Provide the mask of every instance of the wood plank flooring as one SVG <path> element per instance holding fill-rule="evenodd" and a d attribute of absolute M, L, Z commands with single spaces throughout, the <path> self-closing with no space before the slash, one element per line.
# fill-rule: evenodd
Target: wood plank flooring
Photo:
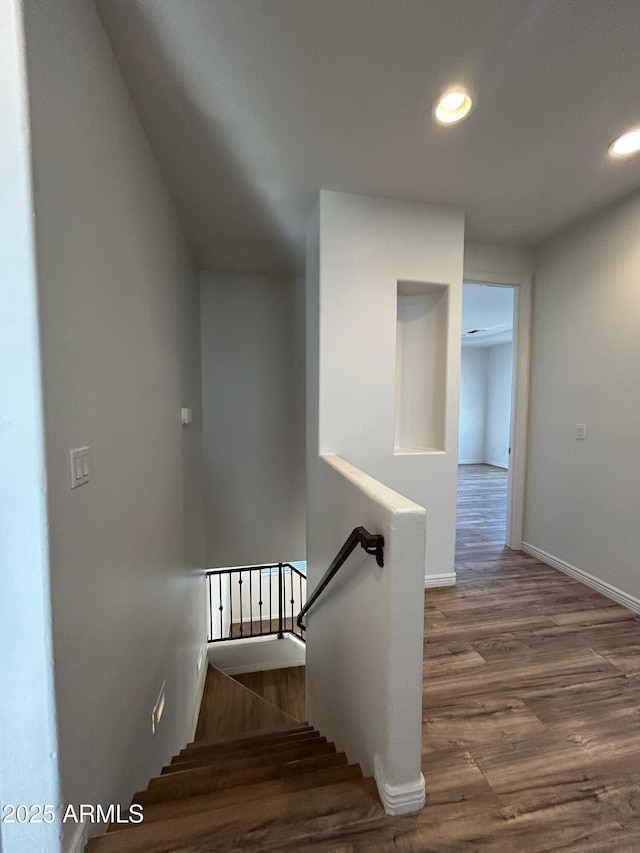
<path fill-rule="evenodd" d="M 249 689 L 288 714 L 296 720 L 301 721 L 305 719 L 305 666 L 278 669 L 234 675 L 233 678 Z"/>
<path fill-rule="evenodd" d="M 209 666 L 207 674 L 196 734 L 196 741 L 218 740 L 236 736 L 248 731 L 268 731 L 272 729 L 293 724 L 298 722 L 278 707 L 264 701 L 235 679 Z"/>
<path fill-rule="evenodd" d="M 463 466 L 460 471 L 456 587 L 425 592 L 423 712 L 423 769 L 427 790 L 427 805 L 418 815 L 362 821 L 358 826 L 329 828 L 299 848 L 333 851 L 393 851 L 536 853 L 559 850 L 586 853 L 638 853 L 640 849 L 640 617 L 529 556 L 505 548 L 506 471 L 485 466 Z"/>

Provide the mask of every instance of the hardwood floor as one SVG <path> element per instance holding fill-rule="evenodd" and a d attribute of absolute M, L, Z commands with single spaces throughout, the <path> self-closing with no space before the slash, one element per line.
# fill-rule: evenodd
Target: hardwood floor
<path fill-rule="evenodd" d="M 303 721 L 305 717 L 305 666 L 299 666 L 280 669 L 233 675 L 234 679 L 285 712 L 298 721 Z"/>
<path fill-rule="evenodd" d="M 640 848 L 640 617 L 527 555 L 504 548 L 506 472 L 487 466 L 463 466 L 460 481 L 456 587 L 426 591 L 425 600 L 423 716 L 423 769 L 427 791 L 427 805 L 418 815 L 378 820 L 328 832 L 307 846 L 329 851 L 395 851 L 526 853 L 557 851 L 636 853 Z"/>
<path fill-rule="evenodd" d="M 235 736 L 247 731 L 268 731 L 274 728 L 293 724 L 298 722 L 278 706 L 271 704 L 268 699 L 264 701 L 237 680 L 210 666 L 207 673 L 196 734 L 196 741 L 217 740 Z"/>
<path fill-rule="evenodd" d="M 456 587 L 425 592 L 422 765 L 427 791 L 426 807 L 418 814 L 392 818 L 383 815 L 374 784 L 310 726 L 297 723 L 224 674 L 209 674 L 197 738 L 133 799 L 145 806 L 145 823 L 138 827 L 119 827 L 88 842 L 86 853 L 202 853 L 243 850 L 352 852 L 421 851 L 428 853 L 537 853 L 562 850 L 583 853 L 639 853 L 640 842 L 640 617 L 549 567 L 504 546 L 506 473 L 486 466 L 465 466 L 460 478 Z M 260 674 L 253 685 L 275 699 L 284 689 Z"/>

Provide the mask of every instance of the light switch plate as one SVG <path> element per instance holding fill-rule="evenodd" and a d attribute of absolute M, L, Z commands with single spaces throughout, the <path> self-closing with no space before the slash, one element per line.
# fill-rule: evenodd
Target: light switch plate
<path fill-rule="evenodd" d="M 185 407 L 181 407 L 181 421 L 183 425 L 187 425 L 191 423 L 193 418 L 193 413 L 191 408 Z"/>
<path fill-rule="evenodd" d="M 586 440 L 586 424 L 576 424 L 576 440 Z"/>
<path fill-rule="evenodd" d="M 89 447 L 86 446 L 70 450 L 70 462 L 71 490 L 89 482 L 90 469 L 89 466 Z"/>

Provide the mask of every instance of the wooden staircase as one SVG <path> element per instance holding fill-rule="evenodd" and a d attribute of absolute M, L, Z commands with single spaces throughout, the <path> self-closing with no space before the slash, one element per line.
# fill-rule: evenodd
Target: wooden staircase
<path fill-rule="evenodd" d="M 364 779 L 359 766 L 353 764 L 310 725 L 299 721 L 222 672 L 209 668 L 196 738 L 150 781 L 147 789 L 134 795 L 133 802 L 144 807 L 143 823 L 112 825 L 106 834 L 90 839 L 84 853 L 205 853 L 219 851 L 296 849 L 338 836 L 344 829 L 384 816 L 373 779 Z"/>

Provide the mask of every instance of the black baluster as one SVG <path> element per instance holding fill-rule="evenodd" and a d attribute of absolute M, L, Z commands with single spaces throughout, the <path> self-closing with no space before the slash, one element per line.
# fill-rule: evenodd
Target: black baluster
<path fill-rule="evenodd" d="M 299 574 L 299 608 L 301 609 L 303 605 L 302 590 L 302 574 Z M 298 635 L 302 635 L 299 629 L 298 631 Z M 294 627 L 295 629 L 295 624 Z"/>
<path fill-rule="evenodd" d="M 262 610 L 263 606 L 262 593 L 262 568 L 259 571 L 259 606 L 260 628 L 260 634 L 264 633 L 263 632 L 263 615 Z"/>
<path fill-rule="evenodd" d="M 293 582 L 293 569 L 294 568 L 290 567 L 290 591 L 291 597 L 290 601 L 291 607 L 291 630 L 293 633 L 294 622 L 293 624 L 294 605 Z"/>
<path fill-rule="evenodd" d="M 244 629 L 243 626 L 243 611 L 242 588 L 243 581 L 242 578 L 242 570 L 240 570 L 238 584 L 239 582 L 239 598 L 240 620 L 240 637 L 242 637 Z"/>
<path fill-rule="evenodd" d="M 252 594 L 252 580 L 253 570 L 251 570 L 249 574 L 250 590 L 250 611 L 249 615 L 250 619 L 250 634 L 252 637 L 254 632 L 253 629 L 253 617 Z"/>
<path fill-rule="evenodd" d="M 279 609 L 278 614 L 278 639 L 284 638 L 283 628 L 284 614 L 283 609 L 284 605 L 283 574 L 283 564 L 279 562 L 278 567 L 278 605 Z"/>

